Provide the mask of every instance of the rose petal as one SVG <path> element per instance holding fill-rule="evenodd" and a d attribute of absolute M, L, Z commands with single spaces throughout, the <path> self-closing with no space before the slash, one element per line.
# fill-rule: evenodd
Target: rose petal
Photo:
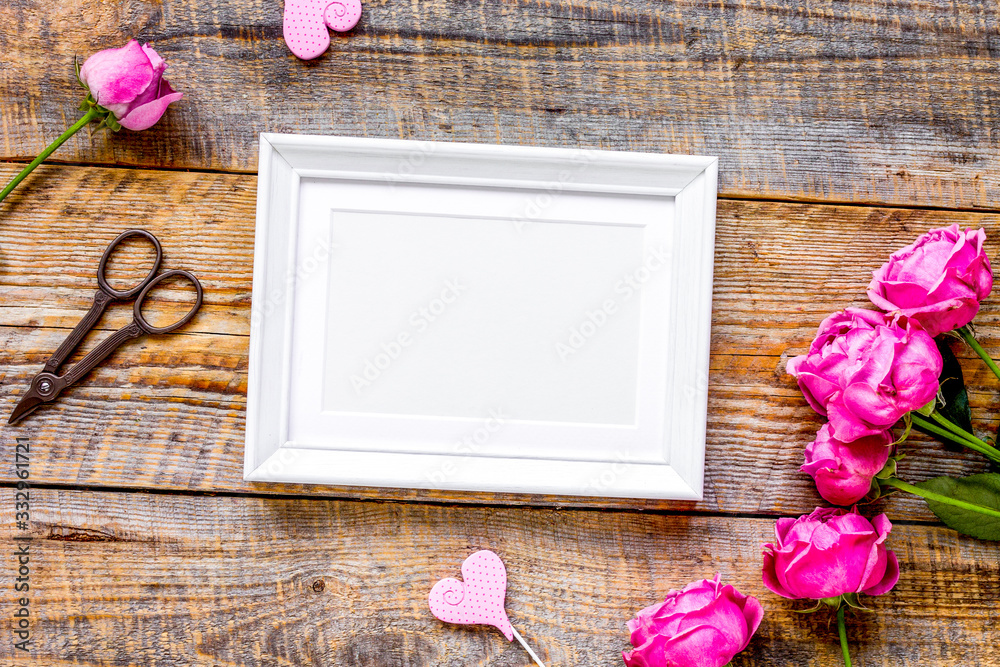
<path fill-rule="evenodd" d="M 832 503 L 840 505 L 851 505 L 862 499 L 870 491 L 872 479 L 884 467 L 891 453 L 893 437 L 890 431 L 884 431 L 877 435 L 863 438 L 849 443 L 842 442 L 834 437 L 830 425 L 826 424 L 821 428 L 816 437 L 805 449 L 805 463 L 800 469 L 813 477 L 821 496 Z"/>
<path fill-rule="evenodd" d="M 888 303 L 890 310 L 894 310 L 898 307 L 894 304 L 907 303 L 918 303 L 922 305 L 926 304 L 927 300 L 928 292 L 926 287 L 917 283 L 894 281 L 885 281 L 881 283 L 881 292 Z"/>
<path fill-rule="evenodd" d="M 746 640 L 740 650 L 741 651 L 745 649 L 756 632 L 763 618 L 764 613 L 763 608 L 758 599 L 753 596 L 747 596 L 744 604 L 743 611 L 747 626 L 747 633 Z"/>
<path fill-rule="evenodd" d="M 817 528 L 814 535 L 821 539 L 820 545 L 812 543 L 802 549 L 791 558 L 778 556 L 776 572 L 788 590 L 800 597 L 819 599 L 858 591 L 875 536 L 874 532 L 864 518 L 852 512 L 846 514 L 849 522 L 844 522 L 845 515 L 834 517 L 821 529 Z M 859 534 L 854 532 L 854 517 L 858 518 L 868 526 L 867 532 Z"/>
<path fill-rule="evenodd" d="M 103 50 L 93 55 L 85 61 L 80 71 L 80 78 L 89 89 L 99 105 L 110 109 L 113 105 L 125 104 L 133 100 L 148 87 L 154 77 L 154 70 L 147 55 L 136 40 L 132 40 L 123 47 Z"/>
<path fill-rule="evenodd" d="M 875 591 L 880 594 L 890 589 L 898 579 L 898 565 L 895 555 L 882 545 L 891 531 L 891 524 L 883 514 L 870 521 L 853 509 L 848 512 L 838 508 L 818 508 L 811 513 L 795 519 L 793 525 L 780 529 L 785 541 L 780 552 L 771 544 L 763 545 L 763 581 L 768 588 L 782 597 L 824 599 L 850 593 Z"/>
<path fill-rule="evenodd" d="M 992 290 L 992 271 L 989 267 L 989 260 L 983 249 L 986 234 L 982 229 L 962 231 L 957 224 L 929 231 L 908 246 L 893 253 L 885 264 L 873 273 L 873 278 L 868 288 L 869 297 L 875 305 L 888 311 L 901 314 L 918 323 L 932 336 L 963 326 L 974 318 L 979 309 L 979 301 Z"/>
<path fill-rule="evenodd" d="M 126 105 L 125 109 L 118 117 L 126 116 L 133 110 L 148 103 L 167 95 L 175 92 L 166 80 L 162 79 L 162 72 L 155 72 L 150 84 L 147 89 L 138 95 L 133 101 Z"/>
<path fill-rule="evenodd" d="M 776 572 L 776 561 L 774 551 L 767 550 L 774 545 L 764 544 L 763 558 L 762 579 L 765 586 L 774 593 L 785 598 L 794 599 L 797 597 L 788 590 L 779 579 Z"/>
<path fill-rule="evenodd" d="M 875 431 L 881 431 L 895 424 L 908 411 L 897 404 L 893 397 L 883 394 L 880 390 L 863 383 L 854 383 L 846 388 L 843 393 L 843 404 L 853 417 L 852 421 L 858 421 L 869 427 L 876 427 Z M 847 443 L 859 438 L 843 438 Z"/>
<path fill-rule="evenodd" d="M 885 430 L 886 426 L 875 427 L 865 423 L 846 406 L 842 395 L 828 404 L 827 409 L 830 426 L 835 437 L 844 442 L 852 442 L 861 438 L 875 435 Z"/>
<path fill-rule="evenodd" d="M 183 93 L 171 93 L 141 106 L 131 110 L 125 117 L 118 119 L 121 125 L 131 130 L 138 131 L 147 129 L 156 123 L 164 114 L 169 105 L 183 97 Z"/>
<path fill-rule="evenodd" d="M 144 53 L 149 60 L 151 65 L 157 72 L 162 73 L 162 71 L 166 69 L 167 65 L 163 58 L 155 51 L 155 49 L 148 44 L 144 44 L 142 47 Z"/>
<path fill-rule="evenodd" d="M 881 580 L 865 589 L 861 592 L 872 596 L 883 595 L 892 589 L 898 581 L 900 574 L 898 561 L 894 551 L 887 550 L 886 555 L 887 559 L 885 572 Z"/>
<path fill-rule="evenodd" d="M 725 667 L 739 650 L 739 642 L 734 642 L 732 637 L 710 625 L 698 625 L 668 639 L 662 646 L 667 665 L 697 665 L 701 667 Z"/>
<path fill-rule="evenodd" d="M 742 594 L 731 585 L 722 585 L 718 573 L 715 578 L 692 582 L 683 589 L 670 591 L 663 603 L 642 609 L 629 623 L 634 649 L 623 654 L 626 665 L 668 667 L 687 665 L 722 667 L 739 651 L 745 648 L 759 623 L 762 612 L 758 601 Z"/>

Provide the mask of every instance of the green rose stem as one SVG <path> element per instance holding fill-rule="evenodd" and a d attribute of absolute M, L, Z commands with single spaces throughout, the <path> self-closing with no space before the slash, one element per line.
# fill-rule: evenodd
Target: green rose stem
<path fill-rule="evenodd" d="M 989 446 L 989 444 L 981 440 L 974 435 L 949 420 L 942 414 L 936 410 L 931 413 L 930 417 L 940 425 L 958 435 L 967 441 Z"/>
<path fill-rule="evenodd" d="M 879 484 L 893 487 L 913 494 L 921 497 L 925 499 L 960 508 L 996 518 L 1000 518 L 1000 511 L 960 500 L 931 491 L 914 486 L 897 478 L 887 478 L 889 479 L 879 480 Z"/>
<path fill-rule="evenodd" d="M 0 202 L 40 164 L 73 135 L 85 126 L 103 115 L 97 108 L 91 106 L 82 118 L 69 128 L 65 132 L 46 148 L 27 166 L 0 192 Z"/>
<path fill-rule="evenodd" d="M 941 426 L 925 419 L 915 411 L 910 414 L 914 425 L 978 452 L 995 462 L 1000 463 L 1000 451 L 961 429 L 935 412 L 933 417 Z"/>
<path fill-rule="evenodd" d="M 1000 378 L 1000 368 L 996 363 L 982 347 L 976 339 L 969 326 L 965 326 L 956 330 L 963 339 L 980 357 L 999 380 Z"/>
<path fill-rule="evenodd" d="M 845 606 L 841 605 L 837 611 L 838 628 L 841 647 L 846 667 L 852 667 L 847 638 L 845 620 L 844 616 L 845 612 Z"/>

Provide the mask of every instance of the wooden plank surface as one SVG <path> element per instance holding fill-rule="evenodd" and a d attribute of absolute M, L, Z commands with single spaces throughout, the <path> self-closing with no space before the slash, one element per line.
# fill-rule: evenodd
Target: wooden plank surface
<path fill-rule="evenodd" d="M 526 653 L 493 630 L 442 625 L 431 616 L 426 605 L 427 591 L 440 578 L 458 575 L 461 559 L 478 548 L 494 548 L 509 567 L 508 612 L 513 623 L 550 666 L 620 666 L 620 651 L 628 646 L 624 622 L 636 611 L 692 580 L 715 575 L 760 598 L 766 613 L 758 635 L 733 666 L 792 667 L 843 665 L 828 614 L 802 615 L 792 612 L 808 605 L 773 596 L 761 583 L 759 545 L 773 536 L 772 519 L 514 508 L 478 508 L 323 500 L 47 490 L 31 491 L 31 587 L 35 645 L 30 664 L 53 666 L 283 665 L 448 667 L 529 665 Z M 899 557 L 903 577 L 890 595 L 867 599 L 875 611 L 849 619 L 852 648 L 857 665 L 986 667 L 998 663 L 996 591 L 1000 585 L 1000 546 L 958 539 L 942 528 L 897 523 L 888 541 Z M 0 504 L 0 542 L 9 553 L 15 531 L 10 502 Z M 12 590 L 12 568 L 2 567 L 0 587 Z M 9 659 L 14 648 L 0 641 L 0 655 Z"/>
<path fill-rule="evenodd" d="M 0 159 L 28 160 L 73 122 L 81 92 L 72 74 L 72 60 L 135 37 L 153 42 L 170 63 L 169 78 L 186 96 L 153 130 L 144 133 L 80 134 L 59 150 L 55 159 L 78 162 L 221 170 L 255 170 L 257 133 L 267 131 L 707 154 L 720 156 L 721 191 L 728 195 L 994 209 L 1000 205 L 1000 172 L 997 168 L 1000 114 L 1000 22 L 995 1 L 762 0 L 746 2 L 628 0 L 613 4 L 592 1 L 366 2 L 361 25 L 350 35 L 335 36 L 329 53 L 307 64 L 291 56 L 281 38 L 280 0 L 127 0 L 86 4 L 6 0 L 0 3 L 0 69 Z"/>
<path fill-rule="evenodd" d="M 296 61 L 281 40 L 281 0 L 127 0 L 87 4 L 0 0 L 0 181 L 4 181 L 74 120 L 80 92 L 71 74 L 71 60 L 135 37 L 154 42 L 171 63 L 169 78 L 186 95 L 151 132 L 79 133 L 55 157 L 78 166 L 45 166 L 0 207 L 0 417 L 7 415 L 30 378 L 91 304 L 96 262 L 107 242 L 127 226 L 147 227 L 164 241 L 167 268 L 191 268 L 206 286 L 206 303 L 196 319 L 178 335 L 136 341 L 19 428 L 0 428 L 0 451 L 11 452 L 16 435 L 32 442 L 32 573 L 35 651 L 19 664 L 147 666 L 297 665 L 390 666 L 528 665 L 526 655 L 495 632 L 444 627 L 426 612 L 426 591 L 477 547 L 497 550 L 511 569 L 508 609 L 514 622 L 551 666 L 619 665 L 627 617 L 677 586 L 716 573 L 762 599 L 768 614 L 757 638 L 734 665 L 842 665 L 827 616 L 802 616 L 761 586 L 759 544 L 770 539 L 774 516 L 803 513 L 821 502 L 799 467 L 802 448 L 820 425 L 783 369 L 787 358 L 803 351 L 821 317 L 848 304 L 863 305 L 867 277 L 886 255 L 927 228 L 955 223 L 987 228 L 991 256 L 1000 248 L 1000 110 L 1000 8 L 987 0 L 848 0 L 727 2 L 630 0 L 610 5 L 587 1 L 367 2 L 361 25 L 316 62 Z M 721 159 L 705 501 L 678 503 L 255 484 L 241 481 L 258 131 L 711 154 Z M 941 527 L 918 501 L 895 496 L 876 505 L 897 524 L 890 541 L 903 566 L 899 586 L 850 625 L 856 665 L 994 665 L 1000 663 L 996 626 L 1000 551 Z M 909 479 L 984 470 L 983 464 L 917 437 L 902 468 Z M 992 435 L 1000 418 L 1000 384 L 961 349 L 979 432 Z M 977 319 L 986 348 L 1000 354 L 1000 294 Z M 12 502 L 0 503 L 0 548 L 11 554 L 17 525 Z M 129 320 L 126 308 L 115 308 L 82 350 Z M 0 486 L 12 493 L 13 454 L 0 460 Z M 182 292 L 167 291 L 165 309 L 182 307 Z M 10 592 L 15 569 L 3 566 L 0 587 Z M 12 663 L 12 643 L 3 641 L 0 656 Z"/>
<path fill-rule="evenodd" d="M 31 378 L 91 304 L 97 261 L 107 243 L 126 227 L 140 225 L 158 235 L 165 249 L 165 267 L 194 270 L 206 287 L 205 307 L 181 335 L 143 338 L 117 352 L 82 383 L 5 434 L 46 443 L 36 457 L 37 475 L 48 483 L 103 487 L 298 494 L 504 504 L 529 502 L 740 513 L 802 513 L 819 503 L 809 478 L 798 471 L 803 449 L 821 423 L 783 370 L 787 357 L 804 351 L 819 321 L 829 312 L 850 304 L 862 305 L 867 277 L 889 252 L 930 227 L 955 223 L 986 226 L 994 253 L 1000 237 L 1000 218 L 992 214 L 724 200 L 719 203 L 705 500 L 696 504 L 649 501 L 584 499 L 256 484 L 242 482 L 242 465 L 251 279 L 254 176 L 78 167 L 48 167 L 25 189 L 0 206 L 0 401 L 0 415 L 7 415 Z M 902 471 L 912 479 L 982 470 L 983 464 L 917 438 Z M 993 433 L 1000 387 L 983 365 L 963 352 L 979 431 Z M 902 496 L 885 502 L 892 517 L 932 520 L 923 503 Z M 979 317 L 987 347 L 996 350 L 1000 298 L 993 298 Z M 131 318 L 129 307 L 112 309 L 82 351 Z M 2 467 L 12 474 L 13 461 L 3 460 Z"/>

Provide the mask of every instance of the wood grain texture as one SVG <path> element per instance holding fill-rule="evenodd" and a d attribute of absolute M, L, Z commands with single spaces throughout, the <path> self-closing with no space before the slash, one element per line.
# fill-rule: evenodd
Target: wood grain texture
<path fill-rule="evenodd" d="M 987 0 L 629 1 L 366 2 L 362 25 L 314 63 L 298 62 L 281 41 L 281 0 L 126 0 L 94 3 L 0 0 L 0 182 L 73 122 L 81 93 L 71 74 L 71 59 L 136 38 L 155 41 L 185 99 L 148 133 L 80 133 L 55 155 L 64 162 L 141 168 L 45 166 L 0 206 L 0 418 L 9 413 L 27 382 L 87 309 L 94 292 L 96 262 L 108 241 L 128 226 L 147 227 L 165 243 L 165 267 L 192 269 L 206 286 L 206 303 L 194 321 L 177 335 L 142 339 L 124 347 L 75 388 L 16 428 L 0 426 L 0 480 L 14 480 L 13 438 L 28 437 L 31 448 L 31 496 L 33 653 L 14 657 L 11 641 L 0 642 L 4 663 L 62 666 L 524 666 L 528 656 L 493 631 L 444 626 L 426 611 L 427 590 L 477 548 L 496 549 L 511 570 L 508 609 L 513 621 L 550 666 L 620 665 L 631 614 L 694 579 L 716 574 L 761 598 L 768 613 L 755 641 L 733 666 L 841 666 L 839 647 L 826 615 L 802 616 L 760 583 L 760 543 L 771 539 L 774 516 L 806 512 L 819 502 L 809 478 L 798 471 L 804 446 L 821 423 L 783 371 L 787 357 L 803 352 L 822 317 L 847 305 L 863 305 L 869 271 L 926 228 L 954 223 L 986 227 L 994 257 L 1000 232 L 999 117 L 1000 9 Z M 260 130 L 720 155 L 722 194 L 718 220 L 705 499 L 701 504 L 251 484 L 241 481 L 258 137 Z M 988 667 L 999 663 L 1000 548 L 942 529 L 919 501 L 894 496 L 865 511 L 886 511 L 896 524 L 889 542 L 903 565 L 899 586 L 850 623 L 855 665 Z M 984 470 L 984 464 L 917 437 L 901 469 L 908 479 Z M 1000 386 L 978 361 L 960 350 L 980 434 L 993 434 L 1000 415 Z M 986 348 L 1000 354 L 1000 301 L 990 300 L 977 320 Z M 76 357 L 130 318 L 128 308 L 115 307 Z M 14 503 L 0 503 L 0 549 L 13 553 Z M 9 557 L 0 569 L 0 588 L 11 592 L 15 570 Z M 838 201 L 864 205 L 799 204 L 767 200 Z M 115 268 L 135 273 L 141 264 L 124 258 Z M 876 208 L 871 204 L 963 209 Z M 168 307 L 184 298 L 167 290 Z"/>
<path fill-rule="evenodd" d="M 792 612 L 809 605 L 781 599 L 765 589 L 760 578 L 760 543 L 773 539 L 772 520 L 563 510 L 464 508 L 364 502 L 36 490 L 31 491 L 31 594 L 36 644 L 31 664 L 60 666 L 305 665 L 348 667 L 412 667 L 525 666 L 530 661 L 517 644 L 508 644 L 496 630 L 444 625 L 430 615 L 426 601 L 429 588 L 441 577 L 458 576 L 462 559 L 479 548 L 493 548 L 504 560 L 509 572 L 507 609 L 513 623 L 550 666 L 621 666 L 620 650 L 629 646 L 624 622 L 636 611 L 663 598 L 669 590 L 715 574 L 761 600 L 767 613 L 757 636 L 733 666 L 801 667 L 842 665 L 836 633 L 825 612 L 806 617 Z M 849 619 L 852 651 L 858 665 L 985 667 L 999 662 L 996 596 L 1000 581 L 1000 545 L 956 539 L 935 527 L 896 524 L 888 542 L 900 558 L 902 578 L 887 596 L 866 599 L 876 612 Z M 14 537 L 11 503 L 0 504 L 0 545 L 10 554 Z M 0 567 L 0 586 L 10 591 L 12 568 Z M 11 656 L 11 642 L 0 642 L 0 655 Z"/>
<path fill-rule="evenodd" d="M 326 56 L 308 63 L 293 58 L 282 40 L 280 0 L 130 0 L 94 3 L 6 0 L 0 4 L 0 22 L 10 27 L 0 35 L 0 158 L 28 160 L 73 122 L 81 92 L 72 74 L 72 60 L 136 37 L 154 42 L 170 62 L 169 79 L 186 95 L 152 131 L 114 135 L 81 133 L 58 152 L 55 159 L 76 162 L 222 170 L 255 170 L 257 133 L 267 131 L 707 154 L 720 156 L 721 192 L 730 195 L 996 209 L 1000 204 L 1000 108 L 1000 21 L 997 4 L 989 1 L 765 0 L 746 2 L 628 0 L 614 5 L 595 1 L 367 2 L 359 27 L 352 34 L 337 36 Z"/>
<path fill-rule="evenodd" d="M 126 227 L 140 225 L 158 235 L 164 245 L 165 267 L 192 269 L 206 285 L 205 307 L 181 334 L 141 339 L 119 351 L 77 386 L 15 428 L 3 428 L 4 438 L 24 435 L 41 444 L 36 463 L 39 478 L 49 483 L 115 487 L 300 494 L 504 504 L 532 503 L 797 515 L 819 503 L 810 479 L 798 471 L 803 449 L 821 423 L 783 370 L 786 357 L 803 352 L 821 318 L 849 304 L 862 305 L 868 276 L 887 254 L 930 227 L 955 223 L 986 226 L 995 253 L 1000 217 L 990 214 L 722 200 L 718 221 L 705 500 L 698 504 L 279 485 L 242 482 L 245 395 L 251 285 L 254 176 L 53 166 L 0 207 L 0 416 L 9 413 L 29 380 L 89 306 L 95 285 L 94 270 L 105 245 Z M 963 456 L 917 438 L 902 471 L 910 479 L 983 470 L 975 455 Z M 962 350 L 979 431 L 991 434 L 997 426 L 1000 386 L 983 365 Z M 899 497 L 884 502 L 892 518 L 933 519 L 919 500 Z M 997 351 L 999 304 L 989 299 L 978 319 L 986 346 Z M 113 308 L 81 351 L 130 319 L 130 309 Z M 1 463 L 10 474 L 12 461 Z"/>

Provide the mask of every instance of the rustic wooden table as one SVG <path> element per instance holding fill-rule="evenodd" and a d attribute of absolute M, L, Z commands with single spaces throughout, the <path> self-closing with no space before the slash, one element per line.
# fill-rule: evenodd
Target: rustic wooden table
<path fill-rule="evenodd" d="M 761 585 L 760 544 L 771 536 L 776 517 L 807 512 L 820 502 L 808 477 L 798 471 L 804 446 L 821 423 L 783 371 L 786 358 L 803 351 L 821 317 L 848 304 L 864 304 L 867 278 L 883 257 L 927 228 L 955 223 L 987 228 L 991 255 L 1000 249 L 1000 12 L 995 2 L 821 0 L 564 2 L 368 0 L 361 24 L 313 63 L 295 60 L 282 42 L 280 0 L 145 0 L 48 2 L 0 0 L 0 181 L 8 179 L 74 120 L 80 96 L 71 61 L 134 37 L 153 42 L 170 63 L 169 80 L 186 95 L 150 132 L 79 133 L 0 207 L 0 414 L 5 418 L 30 379 L 91 303 L 100 251 L 123 228 L 142 225 L 164 240 L 167 267 L 192 269 L 206 285 L 206 304 L 181 335 L 145 338 L 120 350 L 81 384 L 19 426 L 2 428 L 0 656 L 31 665 L 385 665 L 527 665 L 526 655 L 495 632 L 442 626 L 426 610 L 427 589 L 476 547 L 494 548 L 510 566 L 509 611 L 515 624 L 552 667 L 619 665 L 629 616 L 687 581 L 716 574 L 761 598 L 767 613 L 756 639 L 734 665 L 841 665 L 839 646 L 826 614 L 804 616 Z M 705 501 L 697 504 L 250 484 L 241 480 L 258 135 L 263 131 L 708 154 L 721 158 Z M 1000 663 L 1000 552 L 996 545 L 956 536 L 915 500 L 893 497 L 869 509 L 888 513 L 903 574 L 897 587 L 850 625 L 858 665 L 995 665 Z M 15 609 L 14 438 L 30 442 L 31 653 L 15 651 L 8 621 Z M 910 479 L 982 470 L 982 463 L 918 438 L 903 468 Z M 995 430 L 1000 385 L 967 355 L 964 360 L 979 431 Z M 988 301 L 978 321 L 986 348 L 1000 354 L 1000 293 Z M 119 306 L 104 317 L 95 341 L 131 317 Z"/>

